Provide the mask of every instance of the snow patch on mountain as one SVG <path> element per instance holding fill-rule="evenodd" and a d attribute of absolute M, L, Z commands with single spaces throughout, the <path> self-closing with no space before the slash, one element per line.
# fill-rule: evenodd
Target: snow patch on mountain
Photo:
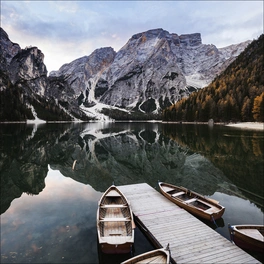
<path fill-rule="evenodd" d="M 125 109 L 121 109 L 117 107 L 113 106 L 105 105 L 107 104 L 98 103 L 97 104 L 91 107 L 86 107 L 82 104 L 80 107 L 81 110 L 89 117 L 94 119 L 98 121 L 107 122 L 112 122 L 116 121 L 112 119 L 105 115 L 101 113 L 104 108 L 106 108 L 111 110 L 117 109 L 120 111 L 129 112 L 129 111 Z"/>
<path fill-rule="evenodd" d="M 187 86 L 193 87 L 197 89 L 203 88 L 203 87 L 207 86 L 210 82 L 207 80 L 202 79 L 202 75 L 198 73 L 194 74 L 193 74 L 189 76 L 186 75 L 185 77 L 186 79 L 186 86 L 189 87 Z"/>
<path fill-rule="evenodd" d="M 244 42 L 243 43 L 230 45 L 226 47 L 222 48 L 219 48 L 219 50 L 224 58 L 227 59 L 228 59 L 232 56 L 233 57 L 237 57 L 252 41 L 249 40 Z"/>
<path fill-rule="evenodd" d="M 38 118 L 37 114 L 33 106 L 32 105 L 28 105 L 29 108 L 31 108 L 32 113 L 34 117 L 34 119 L 32 120 L 27 119 L 29 120 L 27 120 L 27 124 L 37 124 L 46 123 L 46 121 Z"/>
<path fill-rule="evenodd" d="M 52 71 L 47 77 L 47 70 L 43 60 L 45 55 L 36 47 L 30 47 L 23 49 L 9 40 L 7 35 L 0 27 L 1 33 L 1 69 L 7 72 L 12 84 L 21 85 L 25 95 L 34 98 L 37 94 L 50 108 L 49 100 L 55 102 L 55 106 L 64 110 L 75 121 L 90 119 L 86 117 L 108 122 L 113 120 L 101 113 L 103 108 L 149 113 L 161 113 L 162 110 L 181 99 L 189 96 L 191 92 L 206 86 L 232 62 L 243 51 L 250 41 L 218 49 L 215 45 L 202 44 L 201 33 L 178 35 L 159 28 L 133 35 L 117 53 L 110 47 L 97 49 L 91 54 L 62 65 L 58 71 Z M 0 82 L 0 90 L 7 89 Z"/>

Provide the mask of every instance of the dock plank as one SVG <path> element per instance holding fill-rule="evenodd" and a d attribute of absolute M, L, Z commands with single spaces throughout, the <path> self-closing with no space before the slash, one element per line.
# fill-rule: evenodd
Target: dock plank
<path fill-rule="evenodd" d="M 201 221 L 183 209 L 173 203 L 166 198 L 158 191 L 145 183 L 140 184 L 124 185 L 118 187 L 128 199 L 138 224 L 142 226 L 150 240 L 158 247 L 166 247 L 168 243 L 170 244 L 171 256 L 175 263 L 253 263 L 260 263 L 260 262 L 209 227 Z"/>
<path fill-rule="evenodd" d="M 228 258 L 232 255 L 232 261 L 234 261 L 234 257 L 238 255 L 236 254 L 240 254 L 240 252 L 236 251 L 234 252 L 228 248 L 226 247 L 217 248 L 206 248 L 206 251 L 203 250 L 205 249 L 201 247 L 199 250 L 193 251 L 195 250 L 190 251 L 190 254 L 186 256 L 182 257 L 179 256 L 177 260 L 177 263 L 180 263 L 183 258 L 184 260 L 184 262 L 191 263 L 195 261 L 195 262 L 200 263 L 204 263 L 205 260 L 209 258 L 211 258 L 211 263 L 217 261 L 220 257 L 222 262 L 227 263 L 227 262 L 223 260 L 229 259 Z"/>

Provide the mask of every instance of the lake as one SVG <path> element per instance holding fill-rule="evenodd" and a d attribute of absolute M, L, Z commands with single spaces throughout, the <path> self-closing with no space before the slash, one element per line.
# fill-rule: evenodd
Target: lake
<path fill-rule="evenodd" d="M 130 256 L 107 256 L 100 253 L 97 246 L 96 217 L 98 202 L 103 192 L 111 185 L 126 185 L 146 182 L 158 191 L 158 180 L 182 186 L 219 201 L 226 209 L 222 218 L 215 223 L 205 223 L 230 241 L 227 224 L 263 224 L 264 218 L 263 209 L 263 188 L 264 136 L 263 131 L 245 130 L 217 125 L 212 126 L 197 124 L 133 123 L 115 123 L 85 123 L 28 125 L 24 124 L 1 124 L 0 129 L 1 145 L 0 167 L 1 183 L 1 263 L 119 263 Z M 134 256 L 154 248 L 137 227 L 135 237 Z M 263 262 L 263 256 L 253 254 L 257 258 Z"/>

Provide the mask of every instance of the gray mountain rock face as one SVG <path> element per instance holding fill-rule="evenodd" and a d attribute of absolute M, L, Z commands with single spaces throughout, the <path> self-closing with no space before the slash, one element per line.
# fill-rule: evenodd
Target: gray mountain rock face
<path fill-rule="evenodd" d="M 130 39 L 127 43 L 117 54 L 114 61 L 109 68 L 106 74 L 106 79 L 109 89 L 100 97 L 100 102 L 111 105 L 123 108 L 127 108 L 134 109 L 137 105 L 137 110 L 145 112 L 155 111 L 159 110 L 161 104 L 167 101 L 171 104 L 181 98 L 180 92 L 184 95 L 188 95 L 185 79 L 177 64 L 177 58 L 173 54 L 172 45 L 168 40 L 170 36 L 168 32 L 160 30 L 153 30 L 135 35 Z M 101 86 L 97 85 L 96 90 Z"/>
<path fill-rule="evenodd" d="M 21 49 L 19 45 L 10 41 L 7 33 L 0 27 L 0 59 L 1 63 L 0 70 L 0 95 L 2 108 L 0 110 L 0 121 L 11 121 L 23 121 L 37 117 L 34 106 L 38 108 L 38 111 L 37 115 L 47 118 L 55 120 L 71 120 L 72 118 L 63 108 L 57 104 L 55 98 L 51 98 L 47 97 L 47 92 L 49 85 L 49 81 L 46 67 L 44 63 L 44 54 L 36 47 L 26 47 L 25 49 Z"/>
<path fill-rule="evenodd" d="M 46 89 L 48 85 L 47 70 L 45 65 L 43 61 L 45 55 L 36 47 L 30 47 L 32 48 L 27 48 L 19 51 L 12 59 L 8 67 L 10 79 L 13 84 L 17 83 L 26 82 L 33 92 L 39 95 L 44 96 Z"/>
<path fill-rule="evenodd" d="M 155 29 L 133 35 L 125 45 L 116 53 L 110 48 L 100 49 L 96 51 L 89 56 L 78 59 L 68 64 L 63 65 L 57 72 L 51 72 L 50 79 L 55 77 L 61 81 L 61 90 L 64 87 L 71 91 L 71 96 L 79 99 L 79 105 L 83 104 L 84 107 L 88 107 L 101 103 L 111 106 L 144 112 L 157 112 L 187 96 L 193 91 L 206 86 L 238 56 L 250 42 L 246 42 L 220 49 L 213 45 L 202 44 L 201 33 L 188 34 L 182 35 L 172 34 L 162 29 Z M 56 88 L 51 90 L 56 93 Z"/>
<path fill-rule="evenodd" d="M 206 86 L 238 56 L 250 42 L 246 42 L 219 49 L 213 45 L 202 44 L 201 33 L 179 35 L 160 29 L 155 29 L 133 35 L 123 47 L 116 53 L 111 47 L 96 49 L 91 55 L 82 57 L 62 66 L 58 71 L 52 71 L 48 77 L 44 59 L 44 54 L 36 47 L 21 49 L 19 45 L 10 41 L 6 32 L 0 27 L 1 32 L 0 59 L 1 63 L 0 70 L 10 78 L 12 84 L 21 86 L 28 97 L 38 95 L 45 101 L 52 100 L 59 108 L 78 119 L 88 119 L 93 111 L 93 117 L 98 117 L 101 106 L 117 107 L 127 111 L 133 110 L 145 113 L 158 113 L 166 107 L 189 95 L 191 92 Z M 0 78 L 0 90 L 6 88 Z"/>
<path fill-rule="evenodd" d="M 1 64 L 0 69 L 8 75 L 13 85 L 14 84 L 19 84 L 23 83 L 23 86 L 32 90 L 30 91 L 43 96 L 48 84 L 47 71 L 46 67 L 44 63 L 44 54 L 36 47 L 29 47 L 22 50 L 19 45 L 12 42 L 9 38 L 7 33 L 0 27 L 1 38 L 0 36 L 0 56 Z"/>
<path fill-rule="evenodd" d="M 7 70 L 7 66 L 11 61 L 12 59 L 21 49 L 19 45 L 10 41 L 7 33 L 0 27 L 0 50 L 0 69 L 4 71 L 5 73 Z"/>
<path fill-rule="evenodd" d="M 70 101 L 74 104 L 88 103 L 88 96 L 95 82 L 97 82 L 101 74 L 113 61 L 116 53 L 110 46 L 106 48 L 101 48 L 94 51 L 90 56 L 86 56 L 75 60 L 69 64 L 65 64 L 57 71 L 52 71 L 49 76 L 50 82 L 50 86 L 48 94 L 55 97 L 60 100 L 65 101 Z"/>

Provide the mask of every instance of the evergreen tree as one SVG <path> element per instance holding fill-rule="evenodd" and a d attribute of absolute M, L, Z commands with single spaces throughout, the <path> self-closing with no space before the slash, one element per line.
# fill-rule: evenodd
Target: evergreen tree
<path fill-rule="evenodd" d="M 217 76 L 213 82 L 208 86 L 198 91 L 191 94 L 188 99 L 183 99 L 163 112 L 163 120 L 179 121 L 183 120 L 190 121 L 207 121 L 212 118 L 216 121 L 259 121 L 263 120 L 263 103 L 264 83 L 264 57 L 263 53 L 264 41 L 264 35 L 261 35 L 258 40 L 254 40 L 237 58 L 234 62 L 229 65 L 221 75 Z"/>

